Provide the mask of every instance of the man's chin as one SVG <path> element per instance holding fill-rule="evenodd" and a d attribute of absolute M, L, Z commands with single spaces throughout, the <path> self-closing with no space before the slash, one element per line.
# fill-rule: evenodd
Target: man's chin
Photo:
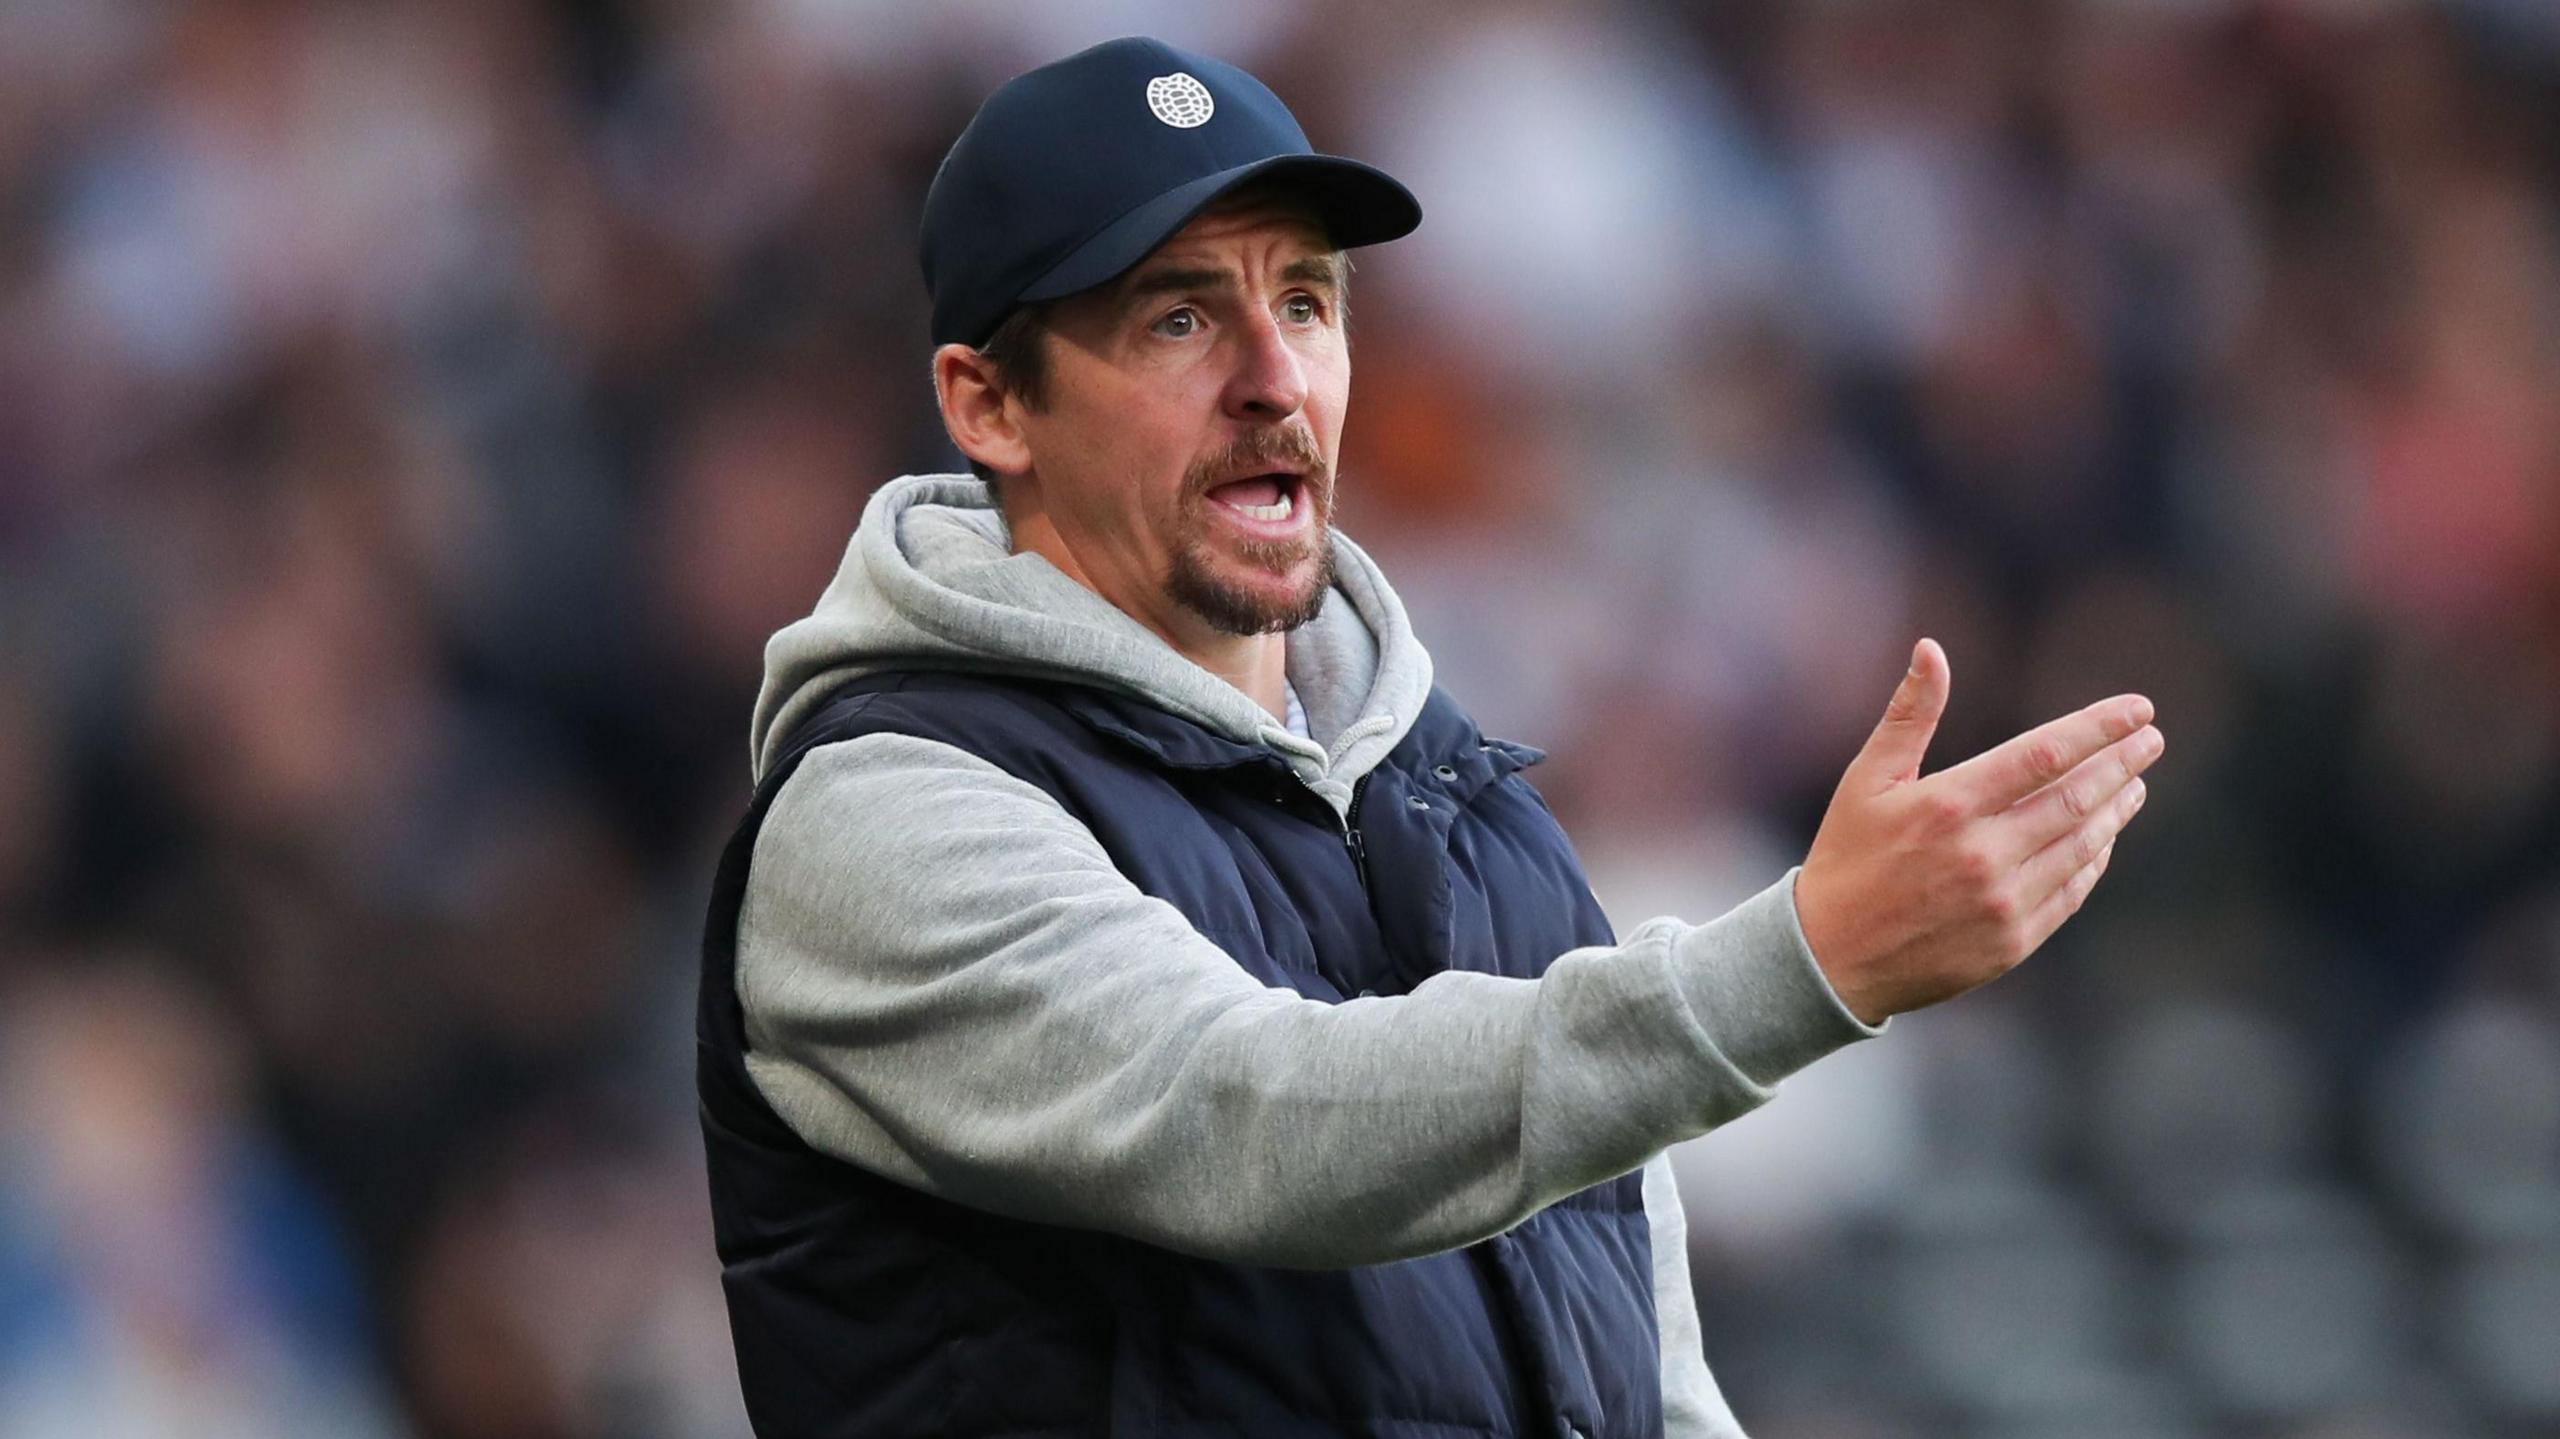
<path fill-rule="evenodd" d="M 1279 572 L 1258 564 L 1221 563 L 1195 551 L 1179 556 L 1170 576 L 1170 597 L 1221 632 L 1240 636 L 1289 631 L 1312 620 L 1320 611 L 1334 576 L 1329 545 Z"/>

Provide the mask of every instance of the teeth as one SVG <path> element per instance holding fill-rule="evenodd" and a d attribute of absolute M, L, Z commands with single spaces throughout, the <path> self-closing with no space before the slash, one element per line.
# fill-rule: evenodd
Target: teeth
<path fill-rule="evenodd" d="M 1249 516 L 1266 521 L 1279 521 L 1289 517 L 1293 508 L 1291 493 L 1285 489 L 1275 503 L 1259 506 L 1237 505 L 1231 507 Z"/>

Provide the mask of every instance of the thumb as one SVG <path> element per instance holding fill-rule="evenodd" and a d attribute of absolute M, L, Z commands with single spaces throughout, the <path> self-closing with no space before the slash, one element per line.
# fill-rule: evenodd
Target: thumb
<path fill-rule="evenodd" d="M 1890 699 L 1882 720 L 1850 768 L 1880 788 L 1916 777 L 1925 752 L 1945 709 L 1951 685 L 1950 667 L 1942 649 L 1934 640 L 1923 638 L 1915 647 L 1910 668 Z"/>

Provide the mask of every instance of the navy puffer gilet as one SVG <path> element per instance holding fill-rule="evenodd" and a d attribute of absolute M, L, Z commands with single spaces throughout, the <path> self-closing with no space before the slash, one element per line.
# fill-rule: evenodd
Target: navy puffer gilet
<path fill-rule="evenodd" d="M 939 1200 L 813 1150 L 777 1118 L 748 1078 L 734 973 L 737 924 L 756 833 L 777 789 L 814 747 L 883 731 L 950 743 L 1046 791 L 1088 827 L 1135 886 L 1174 905 L 1255 978 L 1325 1002 L 1402 993 L 1447 968 L 1533 978 L 1564 951 L 1613 939 L 1565 835 L 1520 771 L 1539 752 L 1487 738 L 1436 688 L 1409 733 L 1359 786 L 1349 827 L 1277 757 L 1152 707 L 1090 688 L 950 673 L 873 676 L 834 692 L 792 735 L 722 857 L 707 927 L 698 1019 L 699 1077 L 716 1234 L 746 1403 L 764 1439 L 828 1436 L 1372 1436 L 1419 1439 L 1471 1436 L 1657 1436 L 1663 1427 L 1649 1232 L 1637 1173 L 1571 1195 L 1502 1235 L 1447 1254 L 1337 1271 L 1292 1270 L 1198 1259 L 1107 1233 L 1021 1222 Z"/>

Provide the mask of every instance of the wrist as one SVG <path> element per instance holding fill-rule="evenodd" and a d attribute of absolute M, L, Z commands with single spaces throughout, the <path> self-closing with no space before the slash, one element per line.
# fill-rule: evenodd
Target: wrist
<path fill-rule="evenodd" d="M 1798 868 L 1791 898 L 1797 925 L 1816 968 L 1843 1009 L 1861 1025 L 1874 1029 L 1894 1012 L 1866 980 L 1872 968 L 1856 962 L 1857 951 L 1839 921 L 1837 910 L 1816 878 L 1810 896 L 1806 881 L 1812 874 L 1811 865 Z"/>

